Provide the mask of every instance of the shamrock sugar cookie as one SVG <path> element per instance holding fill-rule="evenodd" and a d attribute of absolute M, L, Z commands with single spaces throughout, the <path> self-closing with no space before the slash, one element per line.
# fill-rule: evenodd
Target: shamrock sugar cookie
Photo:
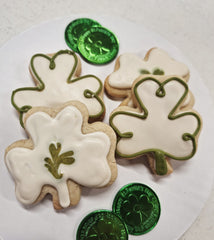
<path fill-rule="evenodd" d="M 101 98 L 103 94 L 103 88 L 102 83 L 96 76 L 90 75 L 79 77 L 81 69 L 80 61 L 74 53 L 68 50 L 62 50 L 52 55 L 37 54 L 32 57 L 29 68 L 36 85 L 36 87 L 27 87 L 16 89 L 12 94 L 12 104 L 20 114 L 20 122 L 23 127 L 23 114 L 27 112 L 30 108 L 39 106 L 54 107 L 60 104 L 73 100 L 82 102 L 87 106 L 89 113 L 89 121 L 101 120 L 104 116 L 105 112 L 104 104 Z"/>
<path fill-rule="evenodd" d="M 194 97 L 191 91 L 188 91 L 188 93 L 184 100 L 179 106 L 179 110 L 184 111 L 190 109 L 194 106 L 194 101 L 195 103 Z M 125 99 L 121 102 L 120 106 L 128 106 L 134 108 L 138 107 L 137 106 L 136 98 L 130 94 L 130 96 Z M 147 160 L 150 167 L 153 173 L 156 173 L 154 163 L 155 163 L 153 158 L 152 154 L 146 154 Z M 171 165 L 170 160 L 168 157 L 166 157 L 167 173 L 168 174 L 172 173 L 173 171 L 173 169 Z M 159 76 L 158 79 L 161 82 L 165 81 L 166 77 L 167 76 Z M 182 77 L 181 80 L 185 81 Z M 140 80 L 143 77 L 139 77 Z M 176 77 L 174 76 L 168 76 L 171 77 Z M 136 81 L 138 81 L 137 79 Z"/>
<path fill-rule="evenodd" d="M 130 92 L 132 84 L 136 78 L 143 74 L 162 75 L 176 75 L 181 77 L 188 81 L 189 77 L 189 70 L 186 65 L 171 58 L 166 52 L 161 49 L 157 48 L 151 48 L 147 53 L 143 60 L 137 56 L 133 54 L 129 53 L 122 54 L 117 60 L 115 66 L 114 72 L 112 73 L 106 78 L 104 86 L 107 93 L 110 97 L 115 98 L 124 98 L 130 95 Z"/>
<path fill-rule="evenodd" d="M 43 199 L 47 193 L 52 194 L 54 208 L 59 209 L 66 208 L 77 204 L 80 198 L 80 185 L 92 188 L 100 188 L 112 184 L 116 178 L 117 174 L 117 169 L 114 156 L 115 152 L 116 138 L 115 134 L 110 126 L 102 122 L 88 123 L 88 113 L 87 109 L 82 103 L 73 101 L 57 108 L 47 108 L 43 107 L 33 108 L 24 116 L 24 127 L 29 136 L 29 139 L 21 140 L 14 143 L 7 148 L 5 154 L 5 162 L 10 173 L 14 179 L 16 186 L 16 195 L 18 200 L 22 203 L 28 205 L 37 203 Z"/>
<path fill-rule="evenodd" d="M 134 158 L 146 154 L 150 154 L 154 160 L 154 170 L 159 175 L 164 175 L 168 173 L 168 166 L 166 159 L 169 158 L 177 160 L 186 160 L 191 158 L 195 154 L 197 146 L 197 142 L 202 123 L 199 115 L 191 109 L 185 109 L 183 112 L 180 108 L 188 93 L 188 86 L 180 77 L 165 77 L 165 81 L 160 80 L 151 76 L 148 76 L 138 79 L 134 82 L 132 90 L 134 104 L 138 107 L 136 109 L 125 106 L 118 107 L 110 116 L 110 124 L 118 135 L 118 141 L 116 151 L 118 155 L 124 158 Z"/>

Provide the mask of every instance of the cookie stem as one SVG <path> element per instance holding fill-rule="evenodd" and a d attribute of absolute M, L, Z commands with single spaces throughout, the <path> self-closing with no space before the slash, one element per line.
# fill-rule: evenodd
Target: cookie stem
<path fill-rule="evenodd" d="M 167 174 L 167 165 L 165 156 L 163 152 L 161 151 L 155 151 L 154 156 L 155 154 L 156 171 L 157 175 L 163 175 Z"/>

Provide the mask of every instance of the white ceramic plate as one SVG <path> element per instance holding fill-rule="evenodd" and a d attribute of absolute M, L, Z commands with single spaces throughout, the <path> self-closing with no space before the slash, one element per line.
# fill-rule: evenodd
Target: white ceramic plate
<path fill-rule="evenodd" d="M 213 162 L 214 150 L 212 143 L 214 129 L 213 124 L 214 110 L 208 90 L 191 64 L 180 52 L 177 48 L 161 37 L 140 25 L 113 17 L 83 16 L 75 15 L 36 26 L 12 39 L 0 49 L 0 74 L 1 78 L 0 97 L 0 154 L 1 158 L 0 165 L 0 236 L 5 240 L 56 240 L 60 239 L 67 240 L 75 239 L 77 227 L 85 215 L 96 209 L 111 209 L 114 196 L 121 187 L 131 182 L 141 182 L 150 186 L 159 196 L 162 210 L 160 219 L 156 227 L 150 232 L 141 236 L 129 236 L 129 240 L 160 239 L 170 240 L 177 239 L 186 231 L 196 218 L 210 193 L 213 177 L 214 160 Z M 25 133 L 19 124 L 17 113 L 10 103 L 11 91 L 19 87 L 34 86 L 28 71 L 28 66 L 31 56 L 37 53 L 52 53 L 67 48 L 64 38 L 64 30 L 69 22 L 80 17 L 91 17 L 116 34 L 120 42 L 120 53 L 133 52 L 143 57 L 144 53 L 151 47 L 157 46 L 166 50 L 172 57 L 185 63 L 189 66 L 191 74 L 189 85 L 196 99 L 195 109 L 203 116 L 203 130 L 199 139 L 199 146 L 197 154 L 190 160 L 182 163 L 175 161 L 174 166 L 174 173 L 167 177 L 154 177 L 140 160 L 118 162 L 118 177 L 115 183 L 110 187 L 99 190 L 83 188 L 81 200 L 76 207 L 60 212 L 54 211 L 51 200 L 47 198 L 36 206 L 31 208 L 24 208 L 16 199 L 14 189 L 14 183 L 4 164 L 4 149 L 10 144 L 17 140 L 26 138 Z M 103 66 L 94 66 L 82 61 L 82 74 L 94 74 L 104 81 L 107 75 L 113 71 L 114 62 Z M 107 122 L 109 114 L 119 103 L 105 98 L 107 112 L 105 120 Z"/>

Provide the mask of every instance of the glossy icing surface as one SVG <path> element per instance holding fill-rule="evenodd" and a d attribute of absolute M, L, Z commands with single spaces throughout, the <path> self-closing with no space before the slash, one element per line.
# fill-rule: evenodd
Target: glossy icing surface
<path fill-rule="evenodd" d="M 110 119 L 110 124 L 116 131 L 120 138 L 117 147 L 117 151 L 121 156 L 128 157 L 136 156 L 148 152 L 161 152 L 170 157 L 183 160 L 191 157 L 195 151 L 195 137 L 199 131 L 201 123 L 199 117 L 195 113 L 190 111 L 186 112 L 180 112 L 176 114 L 175 112 L 179 105 L 187 94 L 187 85 L 181 80 L 179 81 L 175 78 L 168 81 L 162 84 L 156 80 L 148 78 L 138 82 L 135 89 L 135 94 L 140 106 L 142 107 L 143 112 L 141 113 L 132 112 L 130 107 L 127 111 L 122 107 L 117 109 L 112 115 Z"/>
<path fill-rule="evenodd" d="M 126 53 L 120 56 L 119 61 L 120 65 L 119 69 L 112 73 L 109 77 L 109 82 L 110 86 L 123 89 L 126 88 L 131 88 L 133 81 L 141 75 L 141 70 L 146 70 L 152 73 L 156 68 L 163 70 L 165 75 L 177 75 L 183 77 L 188 75 L 189 71 L 186 65 L 173 59 L 163 50 L 158 48 L 153 48 L 150 53 L 148 60 L 143 60 L 135 55 L 130 53 Z"/>
<path fill-rule="evenodd" d="M 15 180 L 16 184 L 16 194 L 18 199 L 25 204 L 30 204 L 34 202 L 40 194 L 41 189 L 43 185 L 48 184 L 56 188 L 58 192 L 60 203 L 62 207 L 66 207 L 70 204 L 68 188 L 66 181 L 70 179 L 81 185 L 89 187 L 101 187 L 107 185 L 111 177 L 111 172 L 107 161 L 107 157 L 110 147 L 110 139 L 105 133 L 100 131 L 91 133 L 83 134 L 81 129 L 83 120 L 81 113 L 78 109 L 73 106 L 68 106 L 58 113 L 56 117 L 52 118 L 47 114 L 43 112 L 37 112 L 31 115 L 26 122 L 26 129 L 32 138 L 34 146 L 32 150 L 28 148 L 20 147 L 12 148 L 6 155 L 5 160 L 10 172 Z M 44 159 L 47 157 L 51 157 L 49 149 L 50 144 L 58 145 L 56 143 L 61 143 L 61 154 L 73 150 L 73 156 L 75 160 L 72 165 L 60 164 L 59 171 L 62 175 L 62 179 L 57 179 L 46 169 Z"/>
<path fill-rule="evenodd" d="M 75 54 L 67 50 L 57 52 L 52 58 L 42 54 L 37 54 L 32 57 L 30 66 L 30 70 L 34 78 L 38 84 L 36 88 L 21 88 L 14 91 L 12 97 L 12 102 L 16 109 L 21 113 L 25 112 L 32 107 L 37 106 L 42 106 L 53 107 L 72 100 L 76 100 L 80 101 L 86 105 L 89 111 L 89 115 L 93 117 L 102 115 L 104 110 L 104 106 L 99 96 L 102 90 L 102 83 L 98 78 L 92 75 L 88 75 L 76 78 L 75 74 L 77 67 L 77 58 Z"/>

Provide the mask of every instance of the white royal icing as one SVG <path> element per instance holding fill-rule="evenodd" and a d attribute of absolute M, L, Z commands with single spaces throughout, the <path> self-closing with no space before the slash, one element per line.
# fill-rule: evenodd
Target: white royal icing
<path fill-rule="evenodd" d="M 119 59 L 120 65 L 119 69 L 114 72 L 110 75 L 108 80 L 110 86 L 123 89 L 126 88 L 131 88 L 132 84 L 135 79 L 141 75 L 141 70 L 145 69 L 151 72 L 156 68 L 160 68 L 164 71 L 164 75 L 177 75 L 183 77 L 188 76 L 189 71 L 186 65 L 173 59 L 163 50 L 158 48 L 153 48 L 150 53 L 147 61 L 146 61 L 133 54 L 129 53 L 122 54 Z"/>
<path fill-rule="evenodd" d="M 16 194 L 18 199 L 24 204 L 30 204 L 36 201 L 36 200 L 40 194 L 42 186 L 49 184 L 57 189 L 59 197 L 60 204 L 63 208 L 69 206 L 70 202 L 68 188 L 66 182 L 69 178 L 70 179 L 81 185 L 89 187 L 101 187 L 106 185 L 110 181 L 111 175 L 111 171 L 107 161 L 107 156 L 110 149 L 110 138 L 103 132 L 99 131 L 91 133 L 83 134 L 81 130 L 83 119 L 80 111 L 73 106 L 68 106 L 60 112 L 57 115 L 54 119 L 44 112 L 36 112 L 29 117 L 26 122 L 26 129 L 32 138 L 34 146 L 32 150 L 27 148 L 19 147 L 11 149 L 6 155 L 6 163 L 10 172 L 14 178 L 16 183 Z M 70 165 L 60 164 L 58 172 L 63 174 L 62 179 L 56 179 L 48 170 L 44 165 L 45 163 L 44 158 L 51 157 L 49 150 L 49 146 L 52 142 L 56 145 L 57 142 L 61 143 L 62 148 L 60 153 L 69 151 L 73 151 L 74 163 Z"/>
<path fill-rule="evenodd" d="M 96 98 L 86 98 L 84 95 L 84 90 L 88 89 L 95 93 L 100 87 L 98 80 L 92 76 L 84 77 L 80 80 L 71 83 L 67 83 L 67 80 L 75 63 L 75 59 L 73 55 L 66 53 L 62 54 L 59 54 L 55 59 L 56 68 L 52 69 L 49 68 L 50 62 L 47 58 L 40 56 L 36 56 L 33 61 L 34 68 L 40 78 L 44 82 L 45 88 L 41 91 L 31 91 L 33 90 L 18 91 L 14 96 L 14 101 L 19 108 L 25 105 L 36 106 L 44 106 L 53 107 L 59 104 L 67 102 L 72 100 L 76 100 L 80 101 L 86 105 L 88 109 L 90 115 L 96 115 L 100 113 L 102 109 L 100 104 Z M 72 79 L 76 78 L 74 75 Z M 34 75 L 35 79 L 37 77 Z"/>
<path fill-rule="evenodd" d="M 112 120 L 115 127 L 122 133 L 129 132 L 133 132 L 133 138 L 121 138 L 118 143 L 117 150 L 121 153 L 127 155 L 135 154 L 141 151 L 147 150 L 152 148 L 164 151 L 176 157 L 185 157 L 192 153 L 193 149 L 192 142 L 182 140 L 182 135 L 185 133 L 189 133 L 193 134 L 198 125 L 197 119 L 191 115 L 187 115 L 177 119 L 173 120 L 168 119 L 168 115 L 178 102 L 185 90 L 183 85 L 176 81 L 171 81 L 164 86 L 166 93 L 165 97 L 157 97 L 156 92 L 159 87 L 159 85 L 153 81 L 149 80 L 141 83 L 137 89 L 137 93 L 140 95 L 140 100 L 144 105 L 148 111 L 148 115 L 146 119 L 142 119 L 124 114 L 118 114 Z M 123 110 L 122 106 L 118 111 Z"/>

